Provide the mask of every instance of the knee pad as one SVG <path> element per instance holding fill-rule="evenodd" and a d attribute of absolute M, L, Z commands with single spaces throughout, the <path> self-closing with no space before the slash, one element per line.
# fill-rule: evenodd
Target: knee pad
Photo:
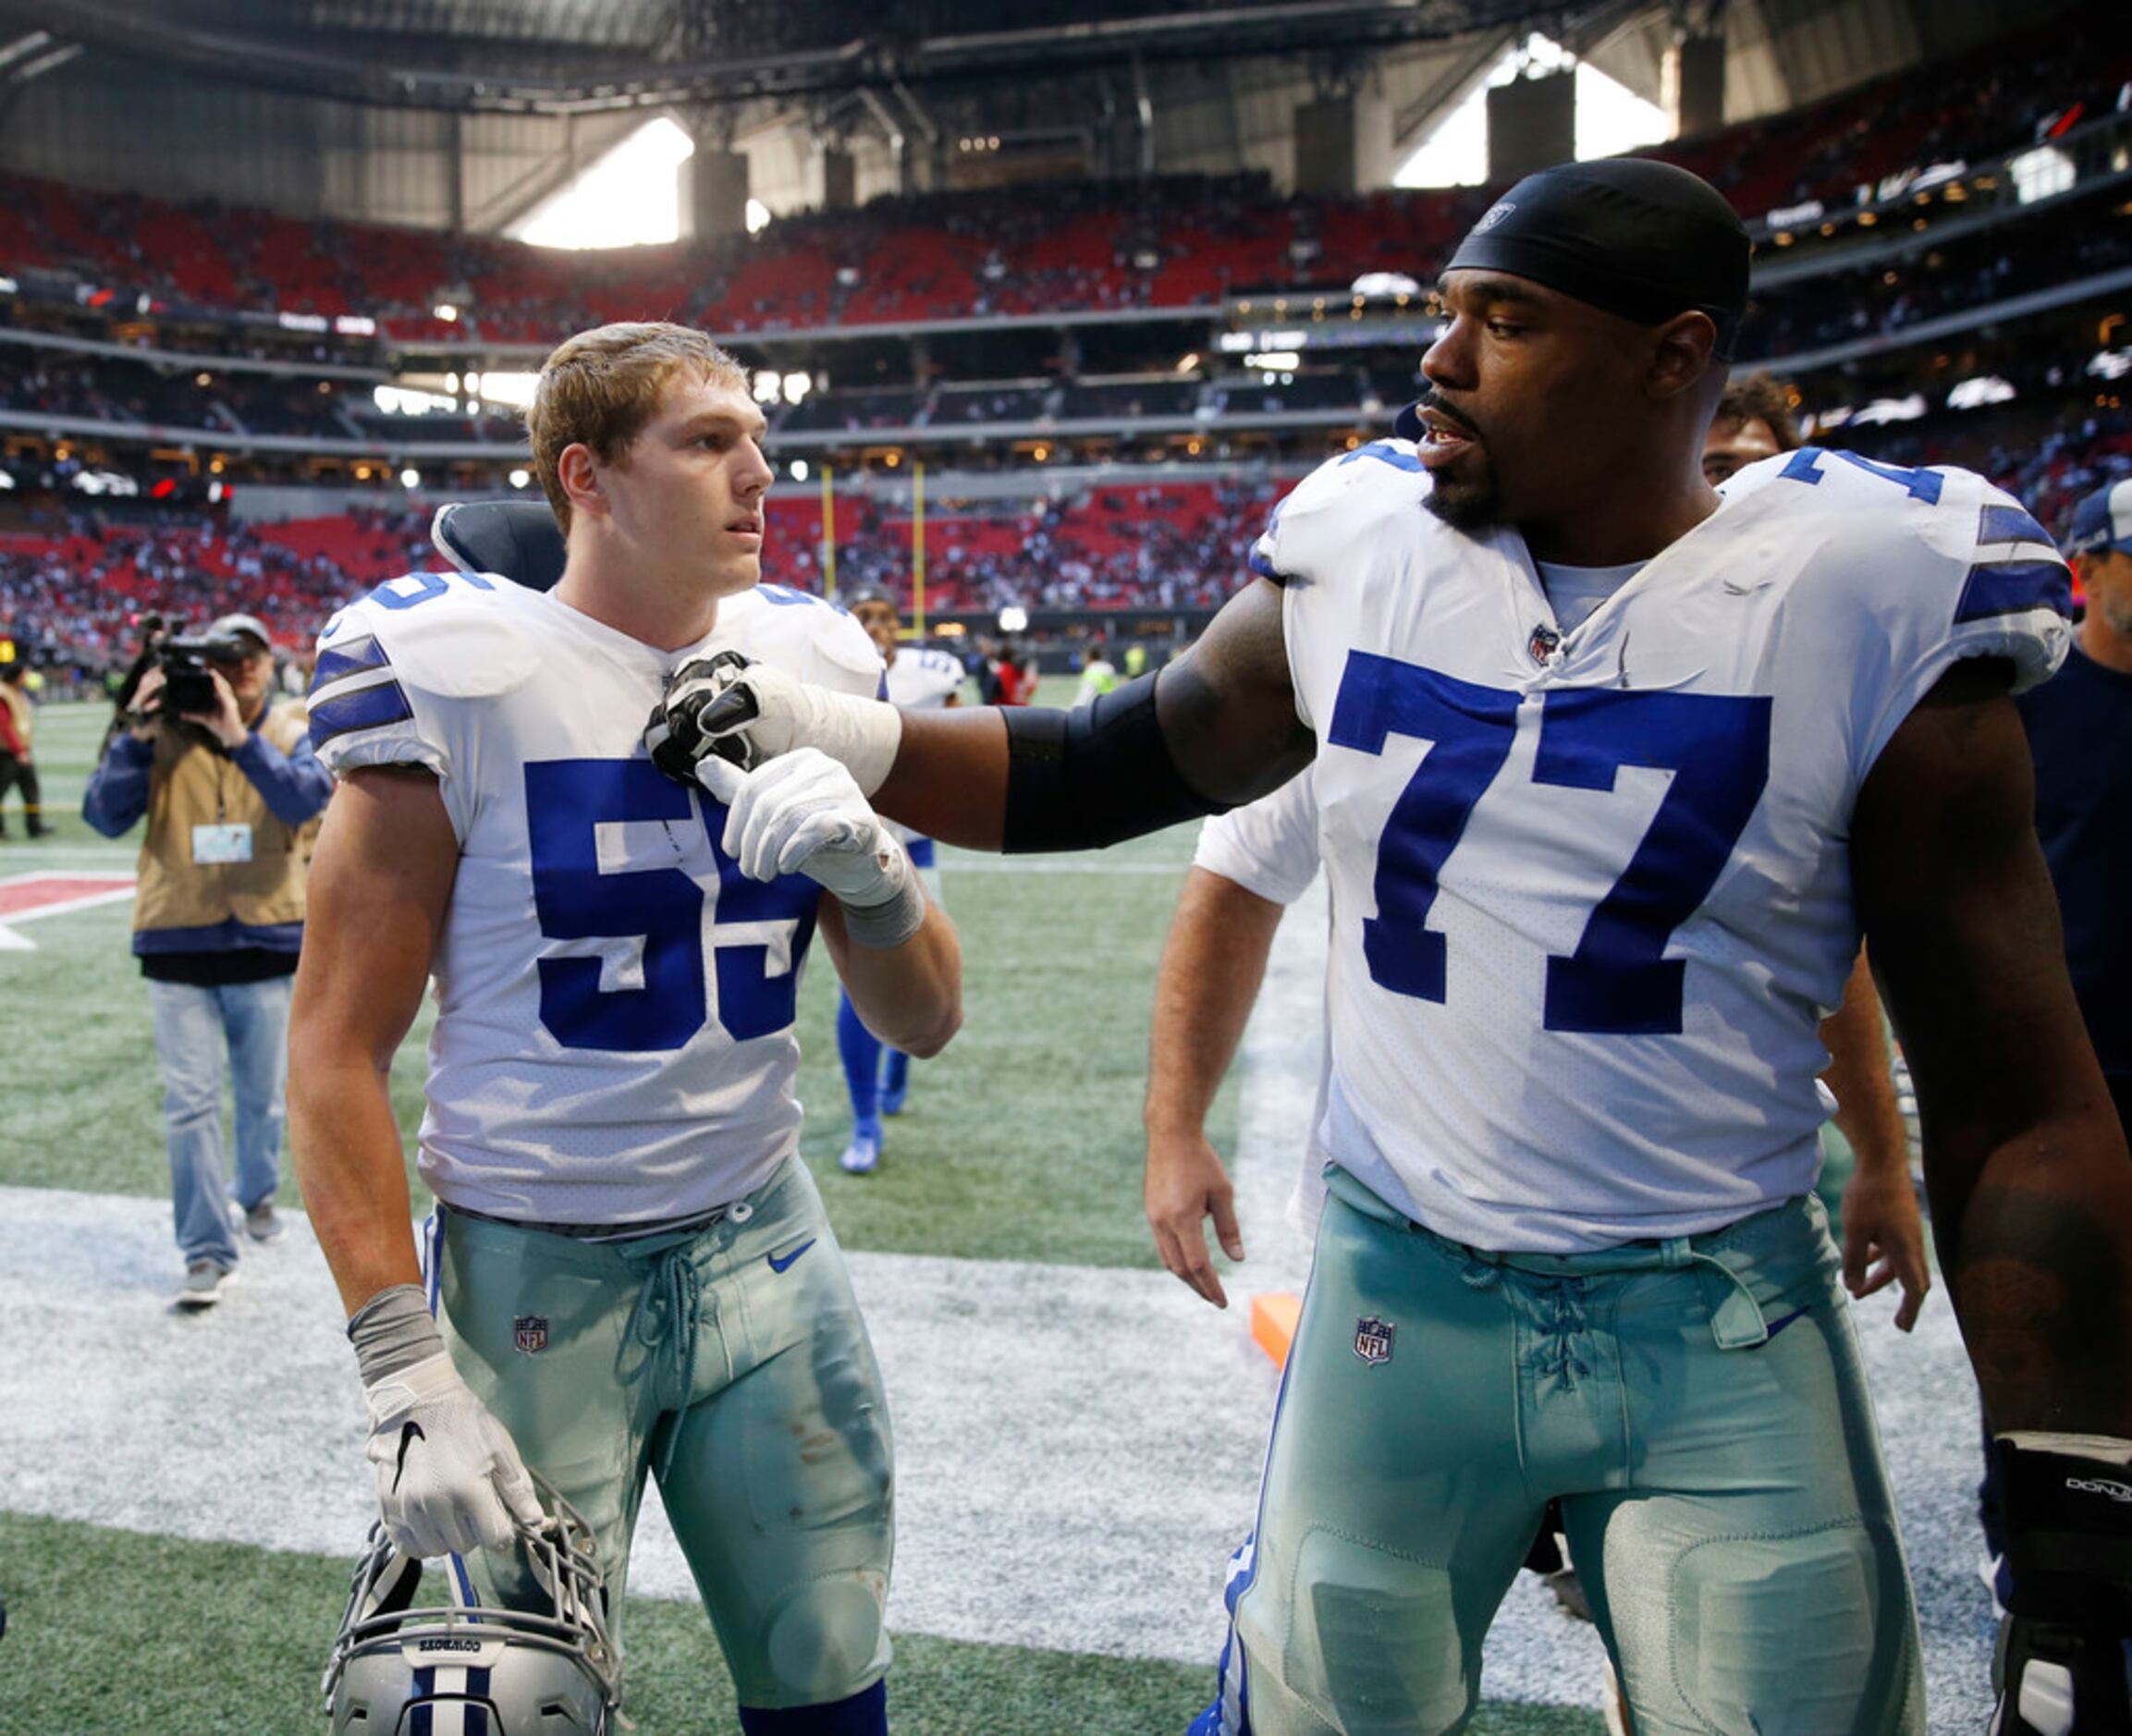
<path fill-rule="evenodd" d="M 1450 1729 L 1469 1714 L 1477 1696 L 1477 1670 L 1467 1669 L 1449 1574 L 1442 1569 L 1341 1534 L 1317 1529 L 1306 1535 L 1298 1553 L 1293 1581 L 1280 1592 L 1287 1604 L 1280 1662 L 1282 1683 L 1335 1729 L 1362 1736 Z M 1239 1610 L 1239 1632 L 1246 1635 L 1256 1625 L 1248 1603 L 1273 1589 L 1262 1579 L 1255 1583 Z M 1256 1693 L 1265 1672 L 1257 1669 L 1253 1676 Z"/>
<path fill-rule="evenodd" d="M 887 1578 L 875 1571 L 848 1570 L 798 1584 L 782 1595 L 769 1610 L 760 1652 L 776 1683 L 774 1693 L 763 1694 L 795 1706 L 825 1705 L 855 1694 L 861 1684 L 885 1666 L 884 1610 Z M 758 1697 L 743 1691 L 744 1700 Z"/>
<path fill-rule="evenodd" d="M 1711 1730 L 1779 1734 L 1900 1729 L 1918 1660 L 1910 1605 L 1895 1538 L 1867 1522 L 1856 1519 L 1783 1534 L 1706 1539 L 1685 1552 L 1673 1566 L 1666 1600 L 1672 1677 L 1697 1716 Z"/>

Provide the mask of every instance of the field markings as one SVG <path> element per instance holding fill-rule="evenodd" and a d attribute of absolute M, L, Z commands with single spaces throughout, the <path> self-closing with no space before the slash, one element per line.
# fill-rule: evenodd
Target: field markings
<path fill-rule="evenodd" d="M 85 874 L 42 870 L 0 877 L 0 950 L 35 950 L 35 943 L 16 931 L 16 924 L 132 899 L 137 880 L 133 874 Z"/>
<path fill-rule="evenodd" d="M 859 1253 L 851 1261 L 888 1381 L 899 1470 L 899 1540 L 890 1620 L 901 1632 L 1210 1666 L 1221 1635 L 1221 1571 L 1251 1514 L 1276 1377 L 1247 1333 L 1252 1291 L 1302 1286 L 1308 1253 L 1285 1215 L 1316 1090 L 1326 917 L 1315 892 L 1284 922 L 1243 1054 L 1243 1134 L 1234 1163 L 1250 1260 L 1230 1277 L 1231 1309 L 1216 1312 L 1165 1273 Z M 0 1314 L 10 1351 L 0 1359 L 0 1507 L 127 1529 L 336 1556 L 353 1555 L 374 1510 L 357 1382 L 325 1263 L 300 1213 L 284 1243 L 251 1250 L 227 1302 L 203 1316 L 176 1317 L 165 1307 L 179 1269 L 165 1204 L 153 1199 L 0 1187 Z M 1935 1295 L 1914 1339 L 1893 1333 L 1883 1297 L 1856 1311 L 1924 1613 L 1933 1731 L 1982 1727 L 1989 1608 L 1974 1576 L 1975 1403 L 1950 1309 Z M 1545 1588 L 1521 1575 L 1490 1634 L 1484 1692 L 1490 1700 L 1596 1705 L 1599 1654 L 1595 1634 L 1558 1615 Z M 631 1589 L 685 1601 L 693 1588 L 655 1495 L 646 1501 Z"/>

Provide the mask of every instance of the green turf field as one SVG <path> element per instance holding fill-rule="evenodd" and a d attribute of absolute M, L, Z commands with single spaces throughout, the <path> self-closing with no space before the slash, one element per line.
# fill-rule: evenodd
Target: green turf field
<path fill-rule="evenodd" d="M 129 1534 L 75 1523 L 0 1514 L 0 1571 L 6 1573 L 11 1628 L 0 1657 L 0 1731 L 8 1736 L 300 1736 L 325 1729 L 315 1694 L 323 1634 L 330 1636 L 346 1597 L 347 1562 Z M 1142 1736 L 1181 1730 L 1208 1698 L 1211 1670 L 912 1636 L 898 1639 L 889 1709 L 896 1729 L 921 1736 Z M 627 1615 L 631 1653 L 628 1712 L 643 1736 L 730 1736 L 730 1679 L 701 1614 L 688 1606 L 631 1598 Z M 1486 1709 L 1470 1728 L 1478 1736 L 1595 1736 L 1599 1720 L 1582 1713 L 1525 1707 Z"/>
<path fill-rule="evenodd" d="M 1188 828 L 1084 859 L 1054 859 L 1025 878 L 994 861 L 944 852 L 949 906 L 962 932 L 965 959 L 965 1027 L 945 1055 L 914 1070 L 910 1112 L 891 1124 L 887 1156 L 895 1185 L 843 1176 L 835 1164 L 849 1128 L 834 1041 L 835 976 L 821 956 L 812 961 L 801 997 L 802 1099 L 810 1111 L 803 1148 L 828 1196 L 840 1238 L 849 1248 L 1066 1264 L 1157 1265 L 1139 1212 L 1140 1116 L 1152 971 L 1192 843 Z M 143 990 L 129 949 L 130 911 L 122 902 L 25 926 L 39 950 L 5 955 L 10 1003 L 8 1138 L 0 1142 L 0 1183 L 160 1195 L 166 1186 L 158 1084 Z M 108 715 L 100 707 L 54 705 L 40 715 L 38 756 L 53 838 L 0 844 L 0 876 L 38 869 L 130 868 L 139 832 L 113 844 L 79 818 L 79 802 Z M 427 1011 L 393 1070 L 410 1149 L 419 1117 Z M 1234 1127 L 1231 1092 L 1214 1123 L 1224 1138 Z M 1059 872 L 1072 861 L 1096 872 Z"/>
<path fill-rule="evenodd" d="M 915 1068 L 910 1111 L 890 1124 L 885 1168 L 874 1178 L 847 1178 L 835 1164 L 848 1128 L 833 1036 L 835 978 L 818 958 L 801 996 L 805 1149 L 846 1246 L 861 1250 L 1088 1265 L 1156 1267 L 1139 1210 L 1139 1111 L 1152 970 L 1192 838 L 1188 830 L 1029 873 L 946 852 L 947 896 L 966 947 L 966 1028 L 942 1057 Z M 320 1729 L 313 1688 L 345 1592 L 347 1561 L 157 1536 L 0 1511 L 0 1590 L 8 1599 L 12 1631 L 0 1644 L 0 1736 L 74 1732 L 261 1732 Z M 0 1183 L 162 1198 L 166 1188 L 158 1082 L 143 988 L 129 951 L 129 906 L 123 902 L 22 924 L 35 950 L 0 952 L 8 1067 Z M 907 1636 L 900 1638 L 892 1705 L 900 1731 L 1131 1736 L 1180 1731 L 1211 1691 L 1211 1669 Z M 685 1605 L 631 1598 L 628 1711 L 644 1732 L 730 1732 L 730 1690 L 701 1613 Z M 24 872 L 131 868 L 138 836 L 112 844 L 88 830 L 77 809 L 107 716 L 101 707 L 52 705 L 39 718 L 39 760 L 54 837 L 0 845 L 0 879 Z M 1506 1732 L 1595 1730 L 1588 1714 L 1501 1707 L 1478 1728 Z M 394 1081 L 410 1145 L 418 1115 L 426 1016 L 403 1049 Z M 1234 1131 L 1233 1091 L 1223 1097 L 1215 1130 L 1226 1143 Z"/>

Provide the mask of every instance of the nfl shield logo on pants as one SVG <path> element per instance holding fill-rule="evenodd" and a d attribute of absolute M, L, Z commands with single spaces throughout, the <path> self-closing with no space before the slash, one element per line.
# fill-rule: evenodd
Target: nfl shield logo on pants
<path fill-rule="evenodd" d="M 515 1348 L 521 1353 L 532 1354 L 543 1351 L 546 1347 L 548 1324 L 545 1316 L 521 1316 L 514 1319 Z"/>
<path fill-rule="evenodd" d="M 1375 1316 L 1364 1316 L 1357 1319 L 1354 1346 L 1356 1355 L 1366 1363 L 1374 1365 L 1388 1363 L 1392 1357 L 1396 1327 L 1393 1323 Z"/>

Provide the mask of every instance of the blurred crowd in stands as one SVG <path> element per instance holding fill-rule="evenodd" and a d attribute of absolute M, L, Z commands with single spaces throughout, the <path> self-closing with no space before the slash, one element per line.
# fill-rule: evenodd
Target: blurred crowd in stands
<path fill-rule="evenodd" d="M 101 508 L 0 536 L 0 630 L 24 644 L 33 664 L 92 680 L 131 659 L 148 613 L 201 620 L 235 607 L 265 619 L 285 650 L 300 658 L 330 611 L 386 578 L 435 566 L 425 510 L 401 510 L 251 525 L 221 516 L 136 510 L 130 522 Z M 1227 473 L 1204 481 L 1095 484 L 1032 501 L 940 502 L 927 515 L 925 541 L 927 614 L 991 615 L 1002 608 L 1193 613 L 1216 607 L 1244 581 L 1246 551 L 1294 477 Z M 2101 410 L 2050 422 L 2031 417 L 1936 418 L 1931 424 L 1838 430 L 1825 438 L 1894 463 L 1959 463 L 1984 472 L 2016 494 L 2056 532 L 2079 496 L 2111 477 L 2132 473 L 2132 411 Z M 860 494 L 836 503 L 835 588 L 879 585 L 912 603 L 913 552 L 911 518 Z M 771 496 L 765 578 L 812 593 L 825 592 L 830 557 L 817 496 L 797 488 Z"/>
<path fill-rule="evenodd" d="M 615 318 L 675 317 L 723 332 L 1205 302 L 1265 287 L 1345 287 L 1370 271 L 1405 272 L 1425 281 L 1489 195 L 1477 189 L 1389 191 L 1347 199 L 1289 199 L 1260 174 L 1066 183 L 874 201 L 862 209 L 775 219 L 759 235 L 596 254 L 567 254 L 499 239 L 372 227 L 0 177 L 0 271 L 65 270 L 122 301 L 142 292 L 169 318 L 205 309 L 374 318 L 398 338 L 547 342 L 558 333 Z M 2114 6 L 2094 6 L 1960 60 L 1884 79 L 1820 104 L 1660 150 L 1717 181 L 1749 221 L 1811 199 L 1840 212 L 1889 175 L 1957 159 L 1976 163 L 2125 105 L 2132 46 Z M 448 321 L 435 312 L 446 292 L 464 300 Z"/>

